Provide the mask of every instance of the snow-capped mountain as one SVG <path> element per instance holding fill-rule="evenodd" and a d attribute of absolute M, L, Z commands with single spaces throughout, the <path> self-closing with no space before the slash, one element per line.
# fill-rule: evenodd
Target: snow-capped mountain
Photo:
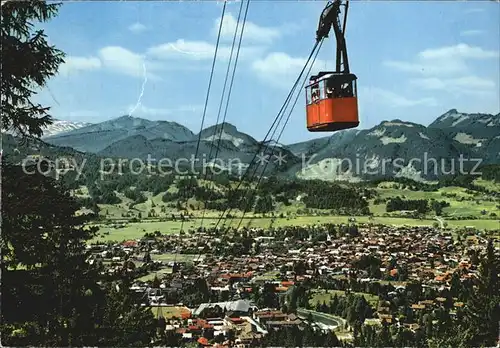
<path fill-rule="evenodd" d="M 134 136 L 142 136 L 149 140 L 154 139 L 164 139 L 174 141 L 185 141 L 189 140 L 193 137 L 193 133 L 185 127 L 175 122 L 161 121 L 153 121 L 126 115 L 120 117 L 95 124 L 88 125 L 71 131 L 50 136 L 45 140 L 49 143 L 60 146 L 69 146 L 79 151 L 90 152 L 98 152 L 115 143 Z"/>
<path fill-rule="evenodd" d="M 338 178 L 348 180 L 392 176 L 407 176 L 417 179 L 435 179 L 451 167 L 458 158 L 481 158 L 483 164 L 498 163 L 500 150 L 500 115 L 480 114 L 465 114 L 452 109 L 439 117 L 428 126 L 396 119 L 385 121 L 369 129 L 354 129 L 337 132 L 328 136 L 295 144 L 284 145 L 271 140 L 262 143 L 228 123 L 207 127 L 198 134 L 175 122 L 153 121 L 126 116 L 87 126 L 83 123 L 58 121 L 47 131 L 57 133 L 45 139 L 47 143 L 58 146 L 70 147 L 79 151 L 93 153 L 99 156 L 122 158 L 168 158 L 172 160 L 188 158 L 197 153 L 198 159 L 210 161 L 215 157 L 222 161 L 237 160 L 243 164 L 248 165 L 254 162 L 256 153 L 265 152 L 268 156 L 269 170 L 278 170 L 285 175 L 328 180 Z M 275 163 L 278 157 L 286 157 L 285 166 Z M 463 165 L 469 166 L 475 164 L 469 161 Z"/>
<path fill-rule="evenodd" d="M 81 122 L 77 122 L 61 120 L 54 120 L 53 124 L 50 125 L 43 130 L 43 138 L 56 135 L 56 134 L 60 134 L 64 133 L 81 128 L 91 125 L 91 123 Z"/>

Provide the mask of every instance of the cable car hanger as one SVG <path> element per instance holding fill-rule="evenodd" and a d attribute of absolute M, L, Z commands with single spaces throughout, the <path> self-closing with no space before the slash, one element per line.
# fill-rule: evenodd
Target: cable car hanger
<path fill-rule="evenodd" d="M 311 132 L 329 132 L 357 127 L 359 123 L 357 96 L 356 76 L 350 72 L 345 36 L 348 6 L 349 1 L 335 0 L 329 2 L 322 12 L 316 33 L 316 43 L 328 37 L 332 27 L 334 32 L 336 41 L 336 71 L 321 71 L 310 77 L 310 84 L 305 87 L 306 97 L 307 129 Z M 341 18 L 341 6 L 345 7 L 343 18 Z"/>

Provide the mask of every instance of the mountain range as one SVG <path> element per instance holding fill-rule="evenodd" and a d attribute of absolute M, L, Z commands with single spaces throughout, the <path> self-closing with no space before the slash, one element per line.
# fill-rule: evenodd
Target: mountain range
<path fill-rule="evenodd" d="M 260 166 L 265 164 L 266 172 L 274 172 L 281 175 L 310 179 L 356 181 L 372 178 L 405 176 L 417 180 L 434 179 L 443 174 L 470 171 L 479 165 L 500 162 L 500 114 L 468 114 L 452 109 L 440 116 L 428 126 L 400 120 L 384 121 L 372 128 L 363 130 L 353 129 L 336 132 L 331 135 L 299 143 L 284 145 L 271 141 L 264 143 L 257 140 L 228 123 L 208 127 L 197 134 L 180 124 L 166 121 L 154 121 L 128 116 L 124 116 L 96 124 L 74 123 L 61 121 L 44 134 L 43 140 L 49 144 L 69 148 L 103 157 L 151 159 L 168 159 L 173 161 L 183 158 L 189 159 L 197 152 L 196 158 L 206 164 L 211 162 L 229 170 L 247 168 L 254 158 Z M 266 150 L 262 155 L 257 153 Z"/>
<path fill-rule="evenodd" d="M 43 132 L 44 133 L 44 137 L 47 137 L 67 132 L 91 125 L 91 123 L 83 122 L 78 122 L 62 120 L 55 119 L 53 123 L 46 127 Z"/>

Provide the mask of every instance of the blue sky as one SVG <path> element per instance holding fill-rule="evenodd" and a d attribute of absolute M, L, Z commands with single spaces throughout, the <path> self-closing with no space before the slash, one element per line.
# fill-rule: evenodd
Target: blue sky
<path fill-rule="evenodd" d="M 40 102 L 52 108 L 51 113 L 55 118 L 74 121 L 99 122 L 128 114 L 149 119 L 176 121 L 197 132 L 200 126 L 221 13 L 223 6 L 219 1 L 201 1 L 164 2 L 156 1 L 70 2 L 63 4 L 57 17 L 43 25 L 50 42 L 67 53 L 66 62 L 37 98 Z M 486 1 L 417 1 L 351 1 L 349 11 L 346 35 L 351 71 L 358 76 L 358 91 L 361 128 L 370 128 L 384 120 L 401 119 L 426 125 L 453 107 L 462 112 L 498 113 L 500 109 L 500 4 Z M 274 1 L 252 0 L 250 5 L 226 121 L 258 139 L 262 139 L 271 125 L 313 46 L 318 19 L 326 1 Z M 222 37 L 204 126 L 215 124 L 240 2 L 231 1 L 226 7 Z M 308 133 L 305 124 L 305 98 L 303 92 L 279 142 L 290 143 L 328 135 L 324 133 Z M 333 69 L 335 44 L 328 38 L 324 43 L 313 70 Z"/>

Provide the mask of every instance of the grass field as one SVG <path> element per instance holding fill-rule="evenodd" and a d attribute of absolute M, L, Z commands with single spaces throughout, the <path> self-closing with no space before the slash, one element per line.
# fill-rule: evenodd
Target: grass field
<path fill-rule="evenodd" d="M 460 215 L 476 215 L 479 217 L 481 210 L 485 209 L 489 212 L 495 212 L 500 213 L 496 207 L 499 202 L 490 202 L 484 199 L 484 194 L 478 192 L 474 194 L 467 193 L 465 188 L 459 187 L 446 187 L 434 192 L 414 191 L 407 189 L 395 188 L 394 185 L 399 185 L 392 182 L 383 182 L 378 185 L 377 190 L 379 194 L 382 198 L 387 198 L 401 196 L 407 199 L 429 199 L 444 200 L 450 202 L 451 206 L 444 209 L 445 213 Z M 131 210 L 129 207 L 131 200 L 127 198 L 121 193 L 115 192 L 118 197 L 122 199 L 122 203 L 113 205 L 105 204 L 99 205 L 101 212 L 100 214 L 110 219 L 120 219 L 128 211 L 135 216 L 140 212 L 143 218 L 147 217 L 148 212 L 154 210 L 157 216 L 167 216 L 178 212 L 175 208 L 175 202 L 170 202 L 166 203 L 162 201 L 163 192 L 154 196 L 149 192 L 143 192 L 148 201 L 135 205 Z M 278 214 L 282 212 L 287 213 L 294 213 L 299 209 L 306 208 L 302 202 L 293 201 L 291 205 L 286 206 L 282 204 L 278 204 L 276 211 Z M 492 191 L 500 192 L 500 184 L 495 182 L 481 179 L 478 179 L 473 182 L 478 186 L 484 187 Z M 196 210 L 203 208 L 203 203 L 195 200 L 189 200 L 187 206 L 188 210 L 194 208 L 193 212 L 196 213 Z M 456 194 L 458 198 L 462 198 L 479 200 L 481 204 L 474 206 L 468 201 L 460 201 L 455 198 L 447 197 L 442 196 L 445 194 Z M 374 205 L 371 201 L 370 208 L 376 214 L 380 214 L 385 213 L 385 205 Z M 85 186 L 81 186 L 75 196 L 84 197 L 88 197 L 88 191 Z M 173 183 L 167 192 L 175 193 L 177 189 Z M 219 212 L 211 211 L 206 211 L 207 215 L 217 215 Z M 202 180 L 199 181 L 201 186 L 209 185 Z M 220 186 L 214 185 L 212 189 L 220 190 Z"/>
<path fill-rule="evenodd" d="M 204 215 L 203 227 L 214 227 L 218 222 L 221 212 L 209 210 L 203 211 L 203 204 L 194 200 L 189 200 L 187 206 L 188 212 L 195 217 L 188 221 L 161 221 L 174 215 L 179 216 L 180 212 L 176 208 L 173 202 L 166 203 L 162 201 L 163 194 L 153 195 L 148 192 L 143 192 L 148 201 L 136 205 L 132 208 L 128 207 L 132 202 L 121 193 L 117 193 L 118 197 L 122 199 L 122 203 L 114 205 L 100 205 L 100 215 L 111 221 L 120 222 L 119 227 L 110 223 L 99 224 L 101 234 L 96 238 L 101 241 L 111 240 L 116 241 L 139 238 L 145 234 L 158 231 L 164 234 L 178 234 L 181 230 L 186 231 L 202 226 L 202 220 L 200 216 Z M 381 198 L 389 198 L 399 196 L 405 199 L 432 199 L 448 201 L 450 206 L 443 209 L 444 214 L 451 217 L 470 216 L 478 218 L 469 220 L 453 220 L 441 219 L 450 228 L 462 228 L 468 226 L 482 230 L 493 230 L 500 229 L 500 211 L 497 207 L 500 203 L 498 199 L 494 200 L 480 192 L 470 193 L 465 189 L 460 187 L 448 187 L 442 188 L 435 192 L 414 191 L 406 189 L 395 188 L 393 182 L 383 182 L 378 185 L 377 190 Z M 348 223 L 348 216 L 315 216 L 311 214 L 306 216 L 297 213 L 306 206 L 300 201 L 292 201 L 290 205 L 278 204 L 274 212 L 275 218 L 265 217 L 248 211 L 240 224 L 240 217 L 220 222 L 218 226 L 258 227 L 262 228 L 331 223 Z M 384 217 L 386 210 L 386 204 L 374 204 L 374 200 L 369 200 L 370 210 L 374 215 L 372 223 L 399 226 L 403 225 L 414 226 L 432 226 L 438 221 L 435 217 L 433 212 L 429 212 L 425 218 L 421 220 L 398 216 L 396 212 L 391 213 L 391 217 Z M 480 179 L 475 181 L 476 185 L 500 191 L 500 184 Z M 355 217 L 357 221 L 363 223 L 370 222 L 367 216 Z M 81 196 L 89 195 L 87 190 L 83 185 L 80 189 Z M 141 222 L 128 222 L 131 217 L 140 217 Z M 233 216 L 241 216 L 242 212 L 238 211 L 230 211 Z M 172 184 L 169 191 L 173 192 L 178 189 Z M 456 197 L 445 197 L 446 194 L 452 194 Z M 497 218 L 490 217 L 492 213 L 497 214 Z M 152 211 L 154 216 L 148 216 Z"/>
<path fill-rule="evenodd" d="M 255 277 L 254 281 L 271 281 L 276 280 L 279 275 L 279 272 L 277 271 L 272 271 L 268 272 L 259 276 Z"/>
<path fill-rule="evenodd" d="M 156 261 L 170 262 L 172 261 L 185 262 L 189 262 L 194 260 L 198 258 L 198 255 L 200 260 L 203 260 L 203 255 L 181 254 L 166 253 L 164 254 L 151 254 L 152 259 Z M 157 276 L 160 280 L 163 275 L 172 273 L 172 267 L 164 267 L 157 271 L 152 272 L 144 276 L 137 278 L 137 280 L 142 281 L 149 281 L 153 280 Z"/>
<path fill-rule="evenodd" d="M 172 270 L 171 268 L 165 268 L 155 272 L 153 272 L 141 277 L 137 278 L 137 280 L 145 282 L 147 281 L 151 281 L 156 277 L 158 277 L 160 279 L 163 277 L 161 276 L 165 274 L 169 274 L 173 271 Z"/>
<path fill-rule="evenodd" d="M 493 181 L 489 180 L 480 179 L 476 179 L 473 183 L 478 186 L 480 186 L 492 191 L 496 192 L 500 192 L 500 183 L 497 183 Z"/>
<path fill-rule="evenodd" d="M 192 261 L 198 257 L 198 255 L 188 254 L 180 254 L 167 253 L 163 254 L 152 254 L 151 257 L 153 260 L 166 262 L 170 262 L 176 260 L 179 262 L 187 262 Z"/>
<path fill-rule="evenodd" d="M 485 210 L 489 214 L 493 212 L 500 216 L 500 211 L 497 207 L 500 202 L 486 200 L 490 197 L 481 193 L 473 194 L 467 193 L 465 188 L 457 187 L 444 187 L 434 192 L 414 191 L 406 189 L 400 189 L 392 188 L 393 183 L 380 183 L 377 190 L 382 198 L 390 198 L 399 196 L 404 199 L 409 199 L 413 200 L 420 199 L 433 199 L 450 203 L 450 207 L 443 208 L 443 212 L 452 216 L 469 216 L 482 217 L 481 211 Z M 386 208 L 385 204 L 374 205 L 372 200 L 370 207 L 370 211 L 376 215 L 380 215 L 386 212 Z M 496 184 L 492 182 L 483 180 L 479 186 L 487 187 L 493 189 L 500 185 Z M 446 197 L 442 194 L 453 194 L 457 197 Z M 463 201 L 458 199 L 463 197 Z"/>
<path fill-rule="evenodd" d="M 96 240 L 103 241 L 111 240 L 118 241 L 140 238 L 147 232 L 151 233 L 159 230 L 163 234 L 176 234 L 180 232 L 182 223 L 181 221 L 173 221 L 157 222 L 159 221 L 146 221 L 130 223 L 124 223 L 124 227 L 120 228 L 116 228 L 109 225 L 99 225 L 101 236 L 95 238 Z M 315 224 L 332 223 L 339 224 L 348 222 L 348 217 L 344 216 L 302 216 L 300 217 L 288 219 L 284 218 L 276 218 L 273 224 L 271 218 L 264 218 L 260 217 L 251 219 L 244 219 L 240 226 L 269 228 L 271 225 L 275 227 L 296 226 Z M 447 220 L 448 227 L 453 228 L 458 228 L 470 226 L 482 230 L 493 230 L 500 229 L 500 220 L 481 220 Z M 412 226 L 431 226 L 438 221 L 429 219 L 421 220 L 405 218 L 379 217 L 375 217 L 372 222 L 375 224 L 379 224 L 399 226 L 403 225 Z M 198 218 L 185 222 L 182 227 L 185 232 L 190 228 L 196 228 L 200 226 L 202 221 Z M 205 218 L 203 221 L 203 226 L 208 227 L 214 227 L 219 219 L 211 218 Z M 370 218 L 364 216 L 359 217 L 355 217 L 357 222 L 368 223 Z M 236 227 L 239 223 L 241 219 L 234 219 L 230 225 L 230 219 L 225 226 L 231 225 Z M 219 228 L 223 225 L 222 221 L 219 225 Z M 108 235 L 101 234 L 108 231 Z"/>
<path fill-rule="evenodd" d="M 152 312 L 155 317 L 159 317 L 163 316 L 166 319 L 176 318 L 187 317 L 191 314 L 190 310 L 186 307 L 170 306 L 152 306 L 151 309 Z"/>

